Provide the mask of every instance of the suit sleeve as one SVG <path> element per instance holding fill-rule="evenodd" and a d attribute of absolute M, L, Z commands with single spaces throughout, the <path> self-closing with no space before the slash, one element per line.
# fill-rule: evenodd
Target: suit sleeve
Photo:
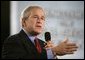
<path fill-rule="evenodd" d="M 16 38 L 11 37 L 7 39 L 4 41 L 4 43 L 2 49 L 2 59 L 12 59 L 10 58 L 16 59 L 21 57 L 23 53 L 24 56 L 26 53 L 21 51 L 24 49 L 22 48 L 20 43 L 19 43 L 17 39 L 16 41 Z"/>

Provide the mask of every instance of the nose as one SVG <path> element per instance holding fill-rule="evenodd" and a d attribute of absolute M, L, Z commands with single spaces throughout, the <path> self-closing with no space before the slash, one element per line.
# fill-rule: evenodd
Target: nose
<path fill-rule="evenodd" d="M 37 23 L 42 23 L 42 21 L 39 17 L 37 20 Z"/>

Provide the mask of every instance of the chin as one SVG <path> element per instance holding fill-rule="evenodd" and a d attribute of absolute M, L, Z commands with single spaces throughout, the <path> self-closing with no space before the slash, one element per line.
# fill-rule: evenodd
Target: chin
<path fill-rule="evenodd" d="M 36 35 L 40 35 L 38 34 L 42 33 L 43 29 L 35 29 L 34 32 Z"/>
<path fill-rule="evenodd" d="M 31 31 L 31 35 L 34 36 L 40 35 L 39 34 L 43 31 L 39 31 L 38 30 L 34 31 Z"/>
<path fill-rule="evenodd" d="M 36 36 L 40 34 L 40 32 L 33 32 L 32 35 Z"/>
<path fill-rule="evenodd" d="M 35 31 L 37 35 L 43 32 L 39 30 L 37 31 Z"/>
<path fill-rule="evenodd" d="M 40 34 L 42 31 L 37 31 L 36 33 Z"/>

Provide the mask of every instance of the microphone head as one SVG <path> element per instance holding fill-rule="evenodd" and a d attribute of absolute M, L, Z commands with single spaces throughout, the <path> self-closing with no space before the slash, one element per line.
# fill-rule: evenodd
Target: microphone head
<path fill-rule="evenodd" d="M 45 32 L 45 41 L 50 41 L 51 39 L 51 37 L 50 32 Z"/>

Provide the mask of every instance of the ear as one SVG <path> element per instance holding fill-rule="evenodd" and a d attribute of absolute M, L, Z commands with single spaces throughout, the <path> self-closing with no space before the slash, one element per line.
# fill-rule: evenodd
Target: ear
<path fill-rule="evenodd" d="M 22 27 L 26 26 L 24 25 L 26 24 L 24 19 L 22 19 Z"/>

